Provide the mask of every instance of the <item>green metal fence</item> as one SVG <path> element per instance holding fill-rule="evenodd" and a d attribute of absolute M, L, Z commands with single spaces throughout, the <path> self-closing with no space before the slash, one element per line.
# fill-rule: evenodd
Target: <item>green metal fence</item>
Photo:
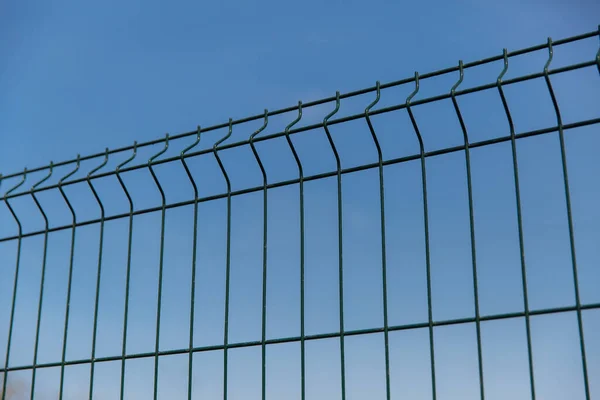
<path fill-rule="evenodd" d="M 5 355 L 0 371 L 4 399 L 34 397 L 37 373 L 49 368 L 60 368 L 58 398 L 63 398 L 65 367 L 79 365 L 89 366 L 89 398 L 93 398 L 95 370 L 104 363 L 115 362 L 120 364 L 119 398 L 125 398 L 126 363 L 136 359 L 150 359 L 153 363 L 152 394 L 158 398 L 159 360 L 172 355 L 187 355 L 187 398 L 196 398 L 193 378 L 194 354 L 222 350 L 223 362 L 222 396 L 226 398 L 232 384 L 228 379 L 228 355 L 234 348 L 260 348 L 261 398 L 267 397 L 268 373 L 267 351 L 270 346 L 286 343 L 299 343 L 299 398 L 310 398 L 306 391 L 306 343 L 324 339 L 339 338 L 339 392 L 342 399 L 355 396 L 348 387 L 345 342 L 350 337 L 383 334 L 386 399 L 405 397 L 392 390 L 394 375 L 391 371 L 390 334 L 399 331 L 425 329 L 428 337 L 430 373 L 431 398 L 436 398 L 440 373 L 436 369 L 436 328 L 474 323 L 477 350 L 478 398 L 487 397 L 481 327 L 484 322 L 515 318 L 522 319 L 525 325 L 529 389 L 529 397 L 536 398 L 535 370 L 530 320 L 535 316 L 573 312 L 576 316 L 583 390 L 586 399 L 592 398 L 593 377 L 585 360 L 592 356 L 584 340 L 583 311 L 600 309 L 600 303 L 585 303 L 580 298 L 575 232 L 565 137 L 569 131 L 588 126 L 598 131 L 600 116 L 564 123 L 553 84 L 553 77 L 584 69 L 600 71 L 600 51 L 589 55 L 589 60 L 553 68 L 553 50 L 600 37 L 599 30 L 574 37 L 553 41 L 468 63 L 459 62 L 457 66 L 408 78 L 318 100 L 237 120 L 145 142 L 2 176 L 1 182 L 5 189 L 2 200 L 13 219 L 2 220 L 3 227 L 18 230 L 0 238 L 0 244 L 11 243 L 17 248 L 14 262 L 3 255 L 0 280 L 11 281 L 7 318 L 0 326 L 6 332 Z M 520 139 L 556 134 L 559 143 L 574 297 L 574 304 L 549 308 L 533 308 L 529 305 L 522 207 L 522 191 L 517 156 Z M 482 314 L 480 308 L 476 246 L 476 206 L 473 193 L 471 152 L 475 149 L 493 147 L 504 143 L 510 146 L 520 261 L 522 311 L 506 313 Z M 450 153 L 464 154 L 468 208 L 474 316 L 436 320 L 433 314 L 432 297 L 427 169 L 429 160 Z M 389 295 L 398 288 L 388 277 L 386 228 L 397 223 L 386 218 L 386 189 L 396 184 L 383 176 L 387 167 L 412 162 L 419 163 L 426 283 L 427 317 L 423 322 L 395 325 L 388 321 Z M 343 227 L 343 181 L 347 175 L 372 169 L 378 172 L 379 204 L 375 214 L 380 227 L 380 257 L 373 262 L 378 265 L 381 284 L 383 325 L 349 330 L 344 321 L 348 313 L 344 306 L 344 236 L 349 228 Z M 336 332 L 305 333 L 305 183 L 329 178 L 335 180 L 338 254 L 337 258 L 338 280 L 336 289 L 339 305 L 339 328 Z M 296 336 L 267 337 L 268 298 L 267 283 L 271 271 L 267 261 L 271 250 L 267 219 L 270 212 L 268 201 L 270 191 L 287 186 L 297 187 L 299 227 L 299 311 L 300 330 Z M 253 341 L 233 342 L 229 339 L 232 199 L 252 194 L 261 194 L 262 211 L 261 338 Z M 194 342 L 196 283 L 196 272 L 203 266 L 196 262 L 198 250 L 199 205 L 218 200 L 226 201 L 225 287 L 222 344 L 199 346 Z M 189 345 L 181 348 L 160 348 L 161 308 L 165 239 L 172 231 L 165 232 L 166 211 L 186 206 L 193 208 L 192 248 L 189 283 L 180 290 L 189 292 Z M 134 353 L 128 350 L 127 328 L 134 315 L 128 313 L 132 245 L 137 216 L 150 213 L 160 214 L 160 246 L 154 340 L 154 352 Z M 121 352 L 106 356 L 96 355 L 98 315 L 103 267 L 105 224 L 116 220 L 127 220 L 127 260 L 124 314 L 113 317 L 123 322 Z M 67 345 L 71 339 L 69 327 L 75 251 L 79 230 L 86 226 L 98 227 L 99 234 L 94 257 L 97 269 L 89 273 L 95 276 L 93 331 L 90 357 L 82 359 L 68 359 Z M 70 233 L 68 276 L 61 356 L 51 362 L 40 362 L 40 321 L 47 310 L 43 307 L 49 234 L 61 231 Z M 15 338 L 24 334 L 15 328 L 16 305 L 22 295 L 19 291 L 23 241 L 32 237 L 43 237 L 43 248 L 39 266 L 40 273 L 39 292 L 33 297 L 37 311 L 33 357 L 30 363 L 16 364 L 10 361 L 15 353 Z M 552 102 L 556 123 L 545 128 L 517 132 L 505 90 L 536 79 L 543 81 Z M 459 99 L 482 91 L 495 92 L 501 101 L 508 128 L 503 136 L 479 141 L 470 140 L 469 127 L 459 106 Z M 428 151 L 416 110 L 420 105 L 450 100 L 462 134 L 462 144 Z M 415 154 L 394 158 L 384 158 L 385 147 L 375 128 L 373 117 L 399 111 L 408 113 L 412 132 L 398 132 L 397 135 L 415 135 L 419 151 Z M 335 126 L 343 127 L 353 121 L 362 121 L 377 154 L 377 161 L 344 168 L 342 155 L 330 130 Z M 293 140 L 308 131 L 324 133 L 336 166 L 335 170 L 309 175 Z M 222 159 L 223 151 L 244 147 L 251 151 L 263 183 L 234 190 L 228 169 Z M 285 139 L 297 168 L 297 178 L 271 181 L 258 145 L 279 139 Z M 146 168 L 160 194 L 161 205 L 138 209 L 123 176 Z M 182 167 L 194 197 L 174 203 L 166 202 L 164 183 L 155 172 L 159 166 L 176 164 Z M 223 193 L 200 196 L 201 181 L 187 162 L 203 156 L 214 157 L 226 187 Z M 102 179 L 115 179 L 127 200 L 128 212 L 105 214 L 104 200 L 94 183 Z M 81 219 L 65 189 L 72 186 L 89 187 L 100 213 L 100 218 Z M 38 198 L 41 192 L 58 192 L 68 208 L 71 223 L 51 227 L 52 213 Z M 512 60 L 535 52 L 545 54 L 547 61 L 537 72 L 506 79 Z M 499 65 L 496 81 L 463 89 L 461 85 L 469 70 L 488 65 Z M 31 215 L 21 215 L 14 204 L 26 198 L 31 199 L 44 222 L 44 229 L 27 231 L 21 222 Z M 443 94 L 419 99 L 421 82 L 437 77 L 454 77 L 456 83 Z M 360 96 L 371 96 L 365 112 L 339 117 L 338 113 L 344 102 Z M 400 103 L 378 108 L 381 96 L 396 87 L 411 88 L 411 94 Z M 25 397 L 11 394 L 10 376 L 18 372 L 31 373 Z M 303 113 L 322 105 L 333 109 L 319 122 L 302 125 Z M 266 134 L 270 118 L 292 113 L 296 114 L 283 131 Z M 263 124 L 245 140 L 231 142 L 232 131 L 255 121 Z M 197 149 L 206 132 L 226 130 L 226 135 L 207 148 Z M 141 149 L 162 146 L 148 161 L 136 164 Z M 86 160 L 98 165 L 82 178 L 72 178 Z M 190 137 L 192 144 L 179 145 L 179 155 L 164 157 L 164 152 Z M 52 172 L 59 167 L 72 168 L 54 184 L 49 183 L 58 177 Z M 118 159 L 118 167 L 108 170 L 106 164 Z M 36 173 L 42 178 L 27 186 Z"/>

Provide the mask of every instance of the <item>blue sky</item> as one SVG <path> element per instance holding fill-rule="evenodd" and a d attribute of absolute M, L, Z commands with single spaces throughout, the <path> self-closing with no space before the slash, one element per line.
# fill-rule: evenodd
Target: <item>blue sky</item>
<path fill-rule="evenodd" d="M 439 2 L 404 4 L 383 1 L 286 4 L 282 2 L 223 4 L 136 2 L 81 3 L 24 1 L 0 6 L 0 174 L 126 145 L 250 115 L 360 88 L 442 68 L 512 50 L 597 29 L 600 5 L 580 0 L 576 4 L 563 2 Z M 573 305 L 574 294 L 558 135 L 554 133 L 517 141 L 530 309 Z M 471 150 L 481 315 L 523 311 L 523 305 L 510 142 Z M 473 317 L 474 307 L 464 152 L 427 158 L 433 320 Z M 389 325 L 427 322 L 421 170 L 418 160 L 385 167 L 385 187 Z M 372 169 L 343 176 L 344 324 L 346 331 L 383 326 L 378 170 Z M 339 331 L 337 205 L 335 177 L 305 183 L 306 334 Z M 268 235 L 267 338 L 299 336 L 299 208 L 298 185 L 269 190 Z M 600 239 L 598 127 L 593 125 L 565 132 L 582 304 L 600 303 Z M 232 198 L 230 343 L 253 341 L 261 338 L 262 192 Z M 223 344 L 226 202 L 218 199 L 199 205 L 195 347 Z M 532 317 L 534 369 L 537 397 L 545 399 L 584 398 L 576 313 Z M 167 210 L 160 350 L 188 347 L 193 206 Z M 153 352 L 160 235 L 160 212 L 134 217 L 128 353 Z M 484 379 L 487 399 L 530 398 L 524 319 L 512 319 L 482 323 Z M 127 246 L 127 218 L 105 223 L 96 356 L 120 355 Z M 90 358 L 99 233 L 98 224 L 77 229 L 67 360 Z M 475 323 L 435 328 L 437 394 L 440 399 L 479 397 Z M 61 358 L 71 230 L 50 233 L 38 363 L 56 362 Z M 32 364 L 44 236 L 23 239 L 13 346 L 9 366 Z M 431 398 L 428 329 L 389 333 L 392 398 Z M 385 395 L 384 334 L 346 337 L 346 394 L 348 399 L 381 398 Z M 598 117 L 600 78 L 595 68 L 551 76 L 565 124 Z M 310 399 L 340 398 L 339 339 L 307 341 L 306 396 Z M 505 87 L 517 133 L 556 125 L 556 117 L 543 79 Z M 472 142 L 510 134 L 496 89 L 458 98 Z M 300 398 L 300 344 L 267 346 L 267 394 L 269 399 Z M 428 151 L 461 144 L 463 137 L 450 99 L 413 108 Z M 344 168 L 375 162 L 378 158 L 364 119 L 330 127 Z M 260 398 L 260 347 L 229 350 L 229 398 Z M 415 154 L 419 148 L 405 110 L 372 117 L 386 159 Z M 322 128 L 292 136 L 307 175 L 335 170 L 335 162 Z M 17 241 L 0 241 L 0 317 L 0 365 L 4 365 Z M 194 359 L 194 397 L 222 398 L 223 351 L 198 352 Z M 298 171 L 284 138 L 257 144 L 270 182 L 296 178 Z M 261 175 L 248 145 L 221 154 L 235 190 L 262 185 Z M 186 398 L 187 355 L 160 357 L 159 398 Z M 591 395 L 600 395 L 600 312 L 583 311 Z M 146 399 L 152 396 L 153 358 L 127 361 L 125 398 Z M 193 191 L 179 162 L 155 168 L 169 203 L 192 199 Z M 203 197 L 224 192 L 225 183 L 211 154 L 188 160 Z M 160 197 L 147 169 L 122 174 L 138 210 L 160 205 Z M 98 400 L 119 398 L 120 362 L 97 363 L 94 395 Z M 556 48 L 552 68 L 593 59 L 598 49 L 598 37 Z M 94 181 L 109 215 L 128 212 L 128 205 L 115 177 Z M 98 206 L 86 184 L 66 187 L 80 221 L 99 217 Z M 87 398 L 89 365 L 65 368 L 65 399 Z M 38 195 L 53 227 L 70 224 L 71 216 L 57 190 Z M 506 79 L 542 70 L 549 54 L 544 50 L 511 60 Z M 43 229 L 43 221 L 29 195 L 11 201 L 27 232 Z M 35 398 L 53 398 L 57 391 L 60 368 L 38 370 Z M 495 81 L 502 63 L 467 70 L 461 89 Z M 422 82 L 417 99 L 448 92 L 459 76 L 451 74 Z M 339 117 L 359 113 L 375 98 L 373 93 L 342 101 Z M 377 108 L 404 102 L 413 85 L 384 90 Z M 305 111 L 300 126 L 319 122 L 335 105 L 330 103 Z M 0 208 L 1 237 L 16 235 L 16 226 L 4 203 Z M 28 371 L 11 374 L 10 382 L 26 397 L 32 374 Z M 291 112 L 271 119 L 266 133 L 279 132 L 297 116 Z M 231 141 L 245 140 L 262 122 L 235 125 Z M 205 134 L 198 148 L 210 148 L 227 130 Z M 176 156 L 193 138 L 174 141 L 165 156 Z M 135 162 L 145 162 L 162 147 L 141 148 Z M 74 178 L 82 177 L 103 160 L 85 161 Z M 105 170 L 116 168 L 130 153 L 111 156 Z M 57 169 L 49 184 L 68 173 L 73 165 Z M 28 175 L 27 189 L 45 174 Z M 2 193 L 18 181 L 2 181 Z"/>

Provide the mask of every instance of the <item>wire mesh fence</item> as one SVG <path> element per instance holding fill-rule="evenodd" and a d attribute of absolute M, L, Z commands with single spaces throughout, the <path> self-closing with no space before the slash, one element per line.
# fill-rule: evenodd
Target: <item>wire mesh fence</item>
<path fill-rule="evenodd" d="M 600 163 L 595 149 L 600 145 L 600 55 L 597 31 L 475 61 L 360 90 L 220 124 L 3 176 L 0 182 L 4 188 L 0 223 L 0 377 L 2 398 L 302 398 L 545 398 L 600 398 L 600 216 L 598 212 Z"/>

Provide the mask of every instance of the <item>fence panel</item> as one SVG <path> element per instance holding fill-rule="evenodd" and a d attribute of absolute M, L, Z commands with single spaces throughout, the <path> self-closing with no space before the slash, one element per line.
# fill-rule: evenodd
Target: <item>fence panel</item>
<path fill-rule="evenodd" d="M 600 145 L 600 30 L 479 60 L 335 96 L 183 133 L 2 176 L 4 209 L 0 210 L 0 398 L 120 399 L 227 398 L 297 399 L 600 398 L 600 213 L 600 161 L 597 150 Z"/>

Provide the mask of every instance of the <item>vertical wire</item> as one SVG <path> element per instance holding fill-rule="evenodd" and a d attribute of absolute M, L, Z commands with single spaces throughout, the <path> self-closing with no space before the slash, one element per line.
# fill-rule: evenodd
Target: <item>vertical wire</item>
<path fill-rule="evenodd" d="M 14 187 L 5 193 L 4 200 L 18 226 L 17 250 L 15 270 L 15 274 L 10 318 L 9 323 L 9 331 L 6 354 L 5 365 L 5 370 L 2 388 L 2 393 L 6 393 L 6 389 L 8 378 L 8 370 L 14 323 L 14 317 L 16 304 L 19 273 L 22 242 L 22 226 L 20 221 L 9 202 L 8 203 L 7 195 L 8 195 L 22 185 L 26 179 L 27 169 L 25 169 L 22 180 Z"/>
<path fill-rule="evenodd" d="M 99 244 L 98 261 L 96 282 L 95 295 L 93 326 L 92 343 L 91 356 L 90 375 L 89 398 L 92 399 L 95 368 L 96 344 L 99 301 L 101 279 L 102 267 L 102 259 L 104 236 L 104 227 L 105 211 L 101 200 L 90 179 L 90 176 L 105 166 L 108 161 L 108 149 L 107 147 L 104 162 L 90 172 L 87 177 L 87 182 L 99 206 L 101 215 L 100 222 Z"/>
<path fill-rule="evenodd" d="M 167 133 L 165 141 L 165 147 L 158 153 L 149 159 L 148 167 L 154 181 L 160 193 L 162 202 L 161 213 L 161 233 L 160 242 L 159 265 L 159 270 L 158 283 L 156 323 L 155 344 L 154 369 L 153 399 L 156 400 L 158 396 L 159 349 L 160 343 L 160 328 L 161 316 L 162 294 L 163 267 L 164 255 L 165 218 L 166 216 L 166 198 L 162 187 L 152 167 L 152 164 L 156 158 L 163 154 L 168 148 L 168 142 L 169 136 Z"/>
<path fill-rule="evenodd" d="M 266 128 L 268 123 L 268 110 L 265 109 L 265 119 L 262 127 L 251 135 L 249 140 L 251 149 L 259 166 L 263 180 L 263 226 L 262 275 L 262 295 L 261 328 L 261 356 L 262 360 L 261 381 L 261 395 L 262 400 L 266 400 L 266 322 L 267 300 L 267 238 L 268 240 L 267 231 L 268 226 L 267 213 L 267 201 L 268 197 L 267 186 L 267 178 L 266 171 L 254 144 L 254 138 Z"/>
<path fill-rule="evenodd" d="M 432 304 L 431 273 L 430 253 L 428 209 L 426 175 L 424 143 L 414 116 L 411 109 L 410 104 L 411 99 L 416 95 L 419 90 L 419 74 L 415 71 L 415 81 L 416 87 L 406 101 L 406 108 L 419 143 L 422 181 L 422 190 L 424 213 L 424 227 L 426 260 L 427 290 L 428 314 L 428 323 L 430 351 L 430 358 L 432 385 L 432 398 L 435 400 L 437 396 L 436 389 L 435 364 L 433 324 Z"/>
<path fill-rule="evenodd" d="M 343 213 L 341 163 L 339 155 L 327 124 L 328 119 L 338 112 L 340 105 L 340 93 L 336 91 L 336 106 L 334 110 L 324 118 L 323 125 L 329 143 L 336 161 L 337 174 L 336 179 L 337 183 L 338 241 L 339 293 L 339 316 L 340 338 L 340 363 L 341 383 L 342 399 L 345 399 L 345 353 L 344 314 L 343 291 Z"/>
<path fill-rule="evenodd" d="M 77 172 L 79 168 L 79 163 L 80 157 L 78 154 L 77 159 L 77 164 L 74 170 L 72 171 L 60 180 L 58 188 L 69 209 L 72 216 L 72 230 L 68 277 L 67 290 L 67 294 L 65 314 L 65 320 L 63 336 L 62 357 L 61 355 L 60 371 L 59 400 L 62 400 L 64 389 L 64 378 L 67 344 L 70 310 L 70 306 L 72 287 L 72 279 L 74 263 L 75 242 L 76 234 L 76 228 L 77 224 L 75 211 L 71 203 L 68 199 L 62 187 L 62 182 Z"/>
<path fill-rule="evenodd" d="M 31 390 L 30 393 L 30 399 L 34 400 L 35 384 L 36 378 L 40 331 L 43 302 L 45 280 L 47 256 L 47 250 L 49 231 L 49 222 L 47 216 L 35 194 L 34 190 L 45 181 L 50 178 L 53 172 L 53 162 L 50 162 L 49 173 L 48 175 L 32 187 L 30 193 L 44 220 L 44 238 L 42 260 L 41 275 L 37 317 L 36 324 L 36 329 L 34 349 Z"/>
<path fill-rule="evenodd" d="M 223 391 L 223 396 L 224 400 L 227 399 L 228 373 L 228 349 L 229 345 L 228 338 L 229 319 L 230 285 L 231 236 L 231 185 L 229 177 L 223 164 L 218 154 L 218 146 L 230 137 L 232 132 L 232 120 L 230 117 L 229 124 L 229 130 L 228 134 L 215 143 L 213 147 L 213 153 L 217 161 L 226 182 L 227 188 L 227 219 L 226 242 L 226 271 L 225 294 L 225 305 L 224 328 L 224 368 Z"/>
<path fill-rule="evenodd" d="M 475 316 L 475 320 L 477 341 L 478 368 L 480 387 L 480 398 L 483 400 L 485 397 L 483 372 L 482 348 L 480 314 L 477 265 L 474 216 L 474 207 L 472 185 L 471 164 L 468 133 L 457 101 L 455 95 L 455 91 L 463 80 L 463 63 L 461 59 L 459 62 L 460 80 L 451 88 L 451 97 L 457 117 L 459 121 L 464 141 L 467 182 L 469 210 L 470 241 L 472 266 Z"/>
<path fill-rule="evenodd" d="M 544 68 L 544 77 L 551 97 L 557 120 L 559 140 L 560 142 L 561 160 L 566 204 L 569 235 L 570 251 L 573 274 L 574 287 L 580 344 L 581 358 L 586 400 L 590 400 L 590 395 L 588 375 L 583 327 L 582 315 L 580 297 L 574 232 L 570 191 L 569 185 L 565 142 L 564 137 L 562 118 L 556 96 L 552 86 L 548 72 L 548 68 L 553 58 L 552 40 L 548 37 L 549 58 Z"/>
<path fill-rule="evenodd" d="M 289 135 L 289 129 L 297 123 L 302 117 L 302 102 L 298 101 L 298 117 L 285 128 L 285 133 L 286 139 L 291 150 L 297 165 L 299 173 L 299 190 L 300 212 L 300 332 L 301 354 L 301 400 L 305 399 L 306 386 L 305 377 L 305 339 L 304 312 L 304 298 L 305 286 L 304 277 L 305 273 L 304 268 L 304 255 L 305 251 L 304 246 L 304 190 L 304 181 L 303 168 L 299 157 Z M 342 385 L 342 399 L 344 399 L 344 388 Z"/>
<path fill-rule="evenodd" d="M 198 193 L 197 185 L 189 169 L 184 157 L 185 153 L 197 145 L 200 141 L 200 126 L 197 127 L 197 137 L 194 143 L 193 143 L 181 152 L 181 157 L 180 159 L 183 166 L 194 191 L 194 208 L 193 239 L 192 255 L 191 276 L 190 309 L 190 321 L 188 367 L 188 385 L 187 389 L 188 393 L 188 400 L 191 400 L 192 396 L 193 357 L 194 329 L 195 299 L 196 266 L 197 248 Z"/>
<path fill-rule="evenodd" d="M 522 219 L 522 213 L 520 189 L 517 158 L 516 143 L 514 124 L 502 86 L 502 78 L 505 74 L 508 68 L 508 61 L 507 50 L 503 49 L 504 59 L 504 68 L 497 80 L 497 86 L 509 125 L 510 131 L 514 178 L 517 215 L 518 234 L 519 238 L 520 258 L 522 278 L 523 296 L 527 343 L 529 372 L 530 376 L 530 387 L 532 400 L 535 400 L 535 383 L 533 367 L 533 360 L 531 338 L 531 333 L 529 309 L 526 268 Z"/>
<path fill-rule="evenodd" d="M 380 96 L 380 82 L 376 81 L 377 93 L 377 98 L 365 109 L 365 116 L 372 138 L 377 150 L 379 166 L 378 165 L 379 177 L 380 216 L 381 222 L 381 235 L 382 245 L 381 249 L 382 263 L 382 276 L 384 332 L 385 364 L 386 386 L 386 399 L 389 400 L 391 398 L 390 375 L 389 345 L 388 318 L 387 272 L 386 234 L 385 223 L 385 203 L 384 180 L 383 159 L 381 147 L 370 118 L 369 111 L 379 102 Z"/>
<path fill-rule="evenodd" d="M 126 275 L 123 324 L 122 349 L 121 358 L 120 391 L 120 400 L 124 400 L 125 375 L 125 371 L 127 336 L 129 302 L 130 277 L 131 265 L 132 244 L 133 222 L 133 201 L 121 177 L 119 172 L 121 168 L 130 162 L 136 157 L 137 151 L 137 142 L 134 142 L 132 156 L 117 166 L 116 171 L 116 176 L 122 189 L 125 194 L 129 204 L 128 244 L 127 256 Z"/>

